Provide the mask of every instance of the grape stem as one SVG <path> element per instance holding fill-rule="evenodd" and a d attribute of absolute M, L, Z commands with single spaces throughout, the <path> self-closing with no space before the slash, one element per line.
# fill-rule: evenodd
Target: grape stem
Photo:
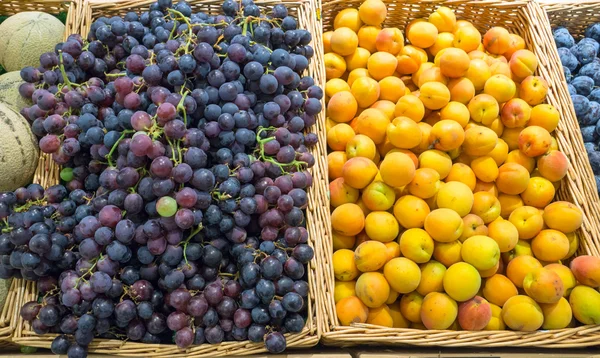
<path fill-rule="evenodd" d="M 4 233 L 12 231 L 13 228 L 9 226 L 8 219 L 6 217 L 2 219 L 5 226 L 2 230 L 3 234 Z"/>
<path fill-rule="evenodd" d="M 188 30 L 188 40 L 187 38 L 185 53 L 189 54 L 190 52 L 190 45 L 193 38 L 193 35 L 192 26 L 188 18 L 179 11 L 169 8 L 166 10 L 178 16 L 173 20 L 182 20 L 186 23 Z M 173 24 L 173 29 L 171 35 L 172 35 L 175 29 L 175 24 Z"/>
<path fill-rule="evenodd" d="M 51 215 L 51 219 L 55 220 L 59 218 L 60 216 L 60 212 L 57 211 L 55 212 Z"/>
<path fill-rule="evenodd" d="M 179 164 L 181 164 L 183 160 L 183 155 L 181 147 L 179 144 L 182 142 L 179 138 L 177 141 L 178 163 Z"/>
<path fill-rule="evenodd" d="M 177 106 L 177 110 L 179 111 L 180 110 L 183 114 L 184 123 L 186 126 L 187 128 L 187 115 L 186 110 L 184 105 L 184 101 L 186 97 L 189 93 L 189 91 L 185 90 L 187 91 L 183 92 L 182 97 L 179 102 Z"/>
<path fill-rule="evenodd" d="M 142 172 L 138 181 L 135 185 L 135 186 L 129 188 L 129 192 L 133 194 L 134 193 L 136 193 L 137 188 L 139 185 L 142 179 L 146 176 L 147 172 L 147 170 L 146 169 L 142 167 L 143 168 L 138 168 L 141 169 L 141 173 Z"/>
<path fill-rule="evenodd" d="M 275 127 L 260 127 L 257 133 L 256 140 L 259 144 L 259 151 L 260 157 L 263 161 L 268 162 L 279 167 L 285 175 L 288 173 L 284 168 L 285 167 L 294 166 L 297 171 L 301 170 L 307 163 L 303 161 L 294 160 L 290 163 L 282 164 L 273 158 L 264 154 L 264 147 L 265 143 L 275 140 L 274 136 L 267 137 L 262 140 L 261 135 L 264 132 L 275 129 Z"/>
<path fill-rule="evenodd" d="M 106 73 L 105 71 L 104 75 L 107 77 L 123 77 L 127 75 L 125 72 L 113 73 Z"/>
<path fill-rule="evenodd" d="M 91 277 L 92 272 L 95 268 L 99 259 L 100 258 L 103 256 L 101 254 L 100 257 L 99 257 L 94 259 L 94 263 L 93 264 L 85 273 L 76 280 L 76 283 L 75 288 L 79 288 L 79 284 L 81 281 L 82 279 L 85 283 L 85 277 L 89 274 Z"/>
<path fill-rule="evenodd" d="M 247 32 L 248 24 L 248 20 L 252 19 L 250 18 L 252 17 L 247 17 L 244 19 L 244 23 L 242 31 L 242 35 L 245 36 L 246 36 Z"/>
<path fill-rule="evenodd" d="M 192 238 L 197 234 L 203 229 L 203 225 L 200 223 L 188 236 L 184 242 L 183 240 L 183 253 L 184 259 L 186 264 L 188 264 L 188 261 L 186 252 L 187 246 Z"/>
<path fill-rule="evenodd" d="M 174 17 L 173 22 L 174 22 L 173 27 L 169 36 L 169 40 L 174 39 L 174 36 L 177 25 L 176 20 Z"/>
<path fill-rule="evenodd" d="M 171 153 L 172 159 L 175 164 L 180 164 L 182 155 L 181 155 L 180 140 L 176 140 L 174 145 L 173 142 L 167 137 L 166 136 L 167 141 L 171 147 Z M 178 154 L 178 158 L 176 158 L 176 151 Z"/>
<path fill-rule="evenodd" d="M 24 205 L 14 208 L 14 212 L 21 213 L 19 212 L 27 211 L 31 206 L 36 205 L 45 205 L 46 201 L 46 199 L 44 196 L 43 198 L 36 200 L 28 200 Z"/>
<path fill-rule="evenodd" d="M 112 147 L 110 151 L 107 155 L 107 159 L 109 167 L 113 167 L 114 166 L 111 159 L 112 155 L 118 146 L 119 143 L 124 139 L 126 135 L 134 132 L 134 130 L 124 130 L 119 138 L 116 142 Z"/>
<path fill-rule="evenodd" d="M 224 35 L 221 34 L 218 38 L 214 46 L 215 47 L 220 51 L 221 49 L 221 47 L 217 45 L 224 39 Z"/>
<path fill-rule="evenodd" d="M 232 198 L 231 195 L 227 194 L 220 193 L 219 191 L 214 191 L 213 193 L 212 191 L 212 196 L 215 200 L 220 201 L 230 199 Z"/>
<path fill-rule="evenodd" d="M 156 119 L 156 114 L 153 118 L 152 116 L 153 123 L 151 127 L 146 129 L 148 137 L 149 135 L 153 140 L 157 139 L 164 131 L 161 127 L 159 127 L 157 122 Z"/>
<path fill-rule="evenodd" d="M 62 50 L 59 50 L 59 68 L 63 79 L 63 83 L 68 86 L 72 89 L 74 87 L 81 87 L 79 86 L 81 85 L 72 83 L 68 78 L 68 77 L 64 68 L 63 55 L 63 54 Z"/>
<path fill-rule="evenodd" d="M 59 293 L 60 292 L 60 288 L 56 286 L 53 286 L 55 287 L 51 290 L 45 293 L 45 294 L 42 298 L 42 300 L 48 297 L 49 296 L 53 296 Z"/>

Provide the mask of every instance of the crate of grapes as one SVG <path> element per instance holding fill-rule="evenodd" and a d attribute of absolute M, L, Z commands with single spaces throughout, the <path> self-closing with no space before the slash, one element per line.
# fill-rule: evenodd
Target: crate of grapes
<path fill-rule="evenodd" d="M 67 122 L 53 115 L 31 125 L 44 153 L 34 180 L 46 189 L 32 188 L 49 203 L 58 198 L 75 206 L 57 205 L 57 231 L 68 240 L 57 267 L 70 267 L 26 282 L 14 342 L 22 345 L 47 348 L 70 357 L 85 357 L 89 352 L 131 356 L 232 356 L 315 346 L 319 341 L 320 324 L 318 298 L 323 276 L 319 240 L 328 240 L 327 207 L 321 204 L 326 192 L 323 98 L 324 70 L 320 62 L 322 32 L 315 1 L 200 1 L 177 2 L 161 1 L 85 1 L 60 50 L 47 60 L 62 76 L 63 105 L 70 107 Z M 35 74 L 30 67 L 24 73 Z"/>
<path fill-rule="evenodd" d="M 392 345 L 498 347 L 573 347 L 599 345 L 598 311 L 588 311 L 584 302 L 599 302 L 598 283 L 600 263 L 597 192 L 546 15 L 536 1 L 441 1 L 335 0 L 323 2 L 326 115 L 331 208 L 332 242 L 324 242 L 328 268 L 326 300 L 328 321 L 322 339 L 326 345 Z M 560 158 L 561 164 L 548 171 L 548 161 Z M 557 14 L 558 21 L 568 19 Z"/>
<path fill-rule="evenodd" d="M 12 279 L 11 283 L 7 283 L 8 293 L 3 307 L 0 307 L 0 347 L 7 347 L 14 346 L 11 340 L 13 335 L 19 323 L 19 307 L 22 305 L 26 290 L 26 282 L 21 279 Z M 28 11 L 37 11 L 55 15 L 63 13 L 67 16 L 71 23 L 75 24 L 74 18 L 76 13 L 78 1 L 47 1 L 43 0 L 17 1 L 9 0 L 0 3 L 0 18 L 9 17 L 15 14 Z"/>

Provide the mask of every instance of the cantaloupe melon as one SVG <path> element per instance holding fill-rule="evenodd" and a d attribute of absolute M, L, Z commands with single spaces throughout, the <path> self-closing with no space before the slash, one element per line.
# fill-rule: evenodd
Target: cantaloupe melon
<path fill-rule="evenodd" d="M 39 152 L 35 135 L 31 131 L 29 123 L 15 110 L 6 104 L 0 101 L 0 191 L 11 191 L 31 183 L 38 162 Z"/>
<path fill-rule="evenodd" d="M 24 82 L 20 75 L 20 71 L 13 71 L 0 75 L 0 101 L 4 102 L 18 111 L 25 107 L 29 107 L 33 104 L 31 100 L 23 97 L 19 94 L 19 86 Z"/>
<path fill-rule="evenodd" d="M 40 55 L 46 52 L 53 51 L 56 44 L 62 41 L 65 27 L 58 19 L 51 15 L 41 12 L 33 11 L 31 12 L 21 12 L 10 17 L 0 24 L 0 64 L 8 71 L 16 71 L 28 66 L 39 67 L 39 59 Z"/>
<path fill-rule="evenodd" d="M 7 295 L 8 297 L 8 293 L 12 280 L 13 279 L 10 279 L 6 280 L 0 280 L 0 311 L 2 310 L 6 301 Z"/>

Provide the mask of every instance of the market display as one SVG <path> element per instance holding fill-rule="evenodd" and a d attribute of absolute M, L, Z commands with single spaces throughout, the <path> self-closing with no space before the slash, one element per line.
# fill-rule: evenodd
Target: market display
<path fill-rule="evenodd" d="M 377 342 L 421 344 L 401 335 L 411 330 L 377 330 L 373 326 L 427 330 L 497 331 L 488 340 L 507 334 L 530 346 L 530 336 L 501 331 L 558 330 L 600 324 L 600 257 L 586 255 L 598 233 L 580 235 L 595 218 L 589 207 L 562 200 L 577 196 L 569 187 L 558 200 L 560 186 L 573 180 L 573 151 L 555 139 L 576 124 L 572 113 L 563 114 L 562 92 L 529 32 L 511 33 L 512 17 L 494 24 L 462 19 L 473 15 L 468 5 L 436 6 L 428 16 L 411 20 L 418 5 L 391 14 L 383 0 L 368 0 L 352 5 L 324 4 L 323 48 L 304 24 L 306 14 L 283 3 L 265 5 L 248 0 L 225 0 L 217 7 L 192 1 L 156 0 L 141 12 L 114 9 L 92 14 L 88 33 L 66 35 L 61 15 L 27 10 L 0 20 L 0 309 L 12 278 L 36 282 L 37 299 L 20 299 L 18 310 L 26 334 L 52 334 L 51 352 L 71 358 L 86 358 L 95 338 L 174 346 L 154 355 L 207 355 L 198 345 L 235 342 L 246 349 L 281 353 L 307 331 L 328 343 L 351 342 L 352 335 L 389 333 L 396 338 L 378 336 Z M 578 40 L 564 26 L 551 29 L 591 166 L 600 189 L 600 23 L 593 23 Z M 332 236 L 309 237 L 307 217 L 332 228 Z M 333 283 L 333 299 L 324 310 L 314 287 Z M 330 331 L 304 327 L 311 311 L 317 320 L 330 320 Z M 312 155 L 323 149 L 326 138 L 328 181 L 318 182 L 325 165 Z M 443 339 L 465 345 L 479 333 L 459 338 L 461 332 Z M 326 83 L 321 89 L 319 68 L 310 61 L 323 61 Z M 312 273 L 330 269 L 316 286 Z M 109 350 L 120 355 L 141 354 L 129 345 L 129 351 Z M 320 211 L 329 200 L 332 215 Z M 578 331 L 579 339 L 589 341 L 586 332 Z M 327 119 L 314 126 L 321 111 Z M 308 189 L 324 197 L 309 198 Z M 230 351 L 223 344 L 213 351 Z"/>
<path fill-rule="evenodd" d="M 95 337 L 154 343 L 173 343 L 182 349 L 194 345 L 232 341 L 263 342 L 268 351 L 278 353 L 287 348 L 285 334 L 304 330 L 309 293 L 307 265 L 314 256 L 306 228 L 307 189 L 313 184 L 309 169 L 316 163 L 309 149 L 317 143 L 317 136 L 309 131 L 321 109 L 322 89 L 305 72 L 314 53 L 311 33 L 298 27 L 297 20 L 282 3 L 267 9 L 248 1 L 224 1 L 219 16 L 194 10 L 184 1 L 158 0 L 144 12 L 95 19 L 87 36 L 76 34 L 39 56 L 39 63 L 21 69 L 20 94 L 34 104 L 21 109 L 41 150 L 62 166 L 60 184 L 44 188 L 34 183 L 0 194 L 0 217 L 4 223 L 0 240 L 0 278 L 16 277 L 37 281 L 39 300 L 26 303 L 19 312 L 37 334 L 58 333 L 51 351 L 73 358 L 87 357 L 87 347 Z M 0 114 L 16 122 L 22 116 L 0 104 Z M 0 176 L 24 174 L 23 167 Z M 8 131 L 3 120 L 0 125 L 3 136 Z M 36 152 L 34 144 L 26 155 Z"/>
<path fill-rule="evenodd" d="M 334 16 L 333 29 L 323 34 L 327 77 L 326 96 L 329 185 L 332 210 L 334 291 L 337 317 L 342 326 L 363 323 L 396 328 L 529 331 L 557 329 L 600 322 L 599 311 L 591 306 L 598 300 L 600 258 L 580 255 L 565 266 L 578 249 L 577 231 L 582 224 L 583 214 L 574 204 L 553 199 L 570 165 L 552 135 L 560 119 L 560 113 L 545 101 L 549 84 L 536 74 L 539 59 L 525 47 L 524 39 L 497 25 L 481 33 L 470 22 L 458 19 L 451 8 L 440 6 L 426 18 L 412 20 L 403 31 L 387 21 L 386 5 L 380 0 L 366 0 L 357 8 L 346 8 Z"/>

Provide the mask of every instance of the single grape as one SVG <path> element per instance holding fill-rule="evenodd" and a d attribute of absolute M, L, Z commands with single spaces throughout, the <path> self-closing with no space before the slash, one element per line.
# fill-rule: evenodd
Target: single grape
<path fill-rule="evenodd" d="M 286 348 L 286 340 L 284 336 L 279 332 L 272 332 L 267 334 L 264 340 L 265 346 L 269 352 L 275 354 L 282 353 Z"/>
<path fill-rule="evenodd" d="M 52 353 L 59 355 L 64 355 L 68 352 L 70 345 L 69 339 L 65 335 L 61 335 L 59 336 L 58 336 L 52 341 L 51 348 Z"/>
<path fill-rule="evenodd" d="M 159 199 L 156 204 L 156 208 L 159 215 L 163 217 L 172 217 L 177 211 L 177 204 L 176 200 L 170 197 L 164 196 Z"/>

